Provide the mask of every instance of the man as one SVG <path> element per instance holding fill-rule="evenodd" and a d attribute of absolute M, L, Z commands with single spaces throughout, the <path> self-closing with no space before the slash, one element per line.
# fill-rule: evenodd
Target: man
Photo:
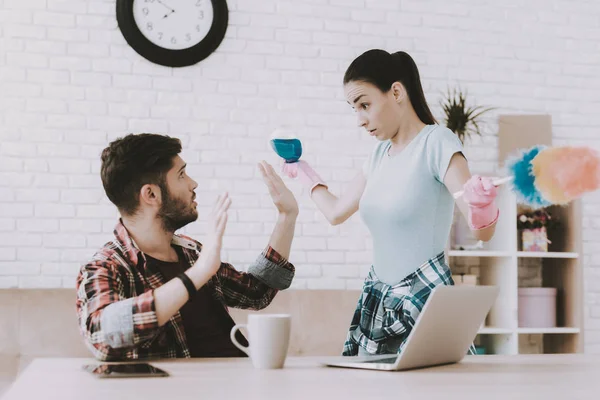
<path fill-rule="evenodd" d="M 106 244 L 80 271 L 77 280 L 77 308 L 80 330 L 95 357 L 101 360 L 126 360 L 146 358 L 244 356 L 229 340 L 230 329 L 235 325 L 226 307 L 261 309 L 268 306 L 278 291 L 289 287 L 294 275 L 294 266 L 287 261 L 299 209 L 295 198 L 269 164 L 263 161 L 258 167 L 279 214 L 269 244 L 245 274 L 220 260 L 223 233 L 227 223 L 227 214 L 231 201 L 227 193 L 219 196 L 210 215 L 208 239 L 204 245 L 174 232 L 199 218 L 195 202 L 197 183 L 186 174 L 186 165 L 180 156 L 181 144 L 178 139 L 154 134 L 131 134 L 112 142 L 102 153 L 101 177 L 106 194 L 119 210 L 121 217 L 114 230 L 114 239 Z"/>

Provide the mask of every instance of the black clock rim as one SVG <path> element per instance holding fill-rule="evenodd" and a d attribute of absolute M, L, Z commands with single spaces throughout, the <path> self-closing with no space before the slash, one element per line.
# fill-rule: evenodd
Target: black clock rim
<path fill-rule="evenodd" d="M 134 0 L 117 0 L 116 5 L 116 13 L 119 28 L 128 44 L 141 56 L 152 62 L 163 66 L 172 67 L 183 67 L 195 64 L 205 59 L 216 50 L 223 40 L 228 26 L 228 8 L 226 0 L 210 0 L 213 7 L 213 21 L 208 33 L 204 39 L 199 43 L 189 48 L 180 50 L 174 50 L 166 49 L 156 45 L 147 39 L 138 28 L 134 18 L 133 11 Z"/>

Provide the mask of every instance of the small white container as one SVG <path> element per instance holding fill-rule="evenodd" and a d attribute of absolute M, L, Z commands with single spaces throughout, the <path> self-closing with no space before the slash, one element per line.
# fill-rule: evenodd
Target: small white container
<path fill-rule="evenodd" d="M 556 327 L 556 306 L 557 288 L 518 288 L 518 321 L 519 327 L 536 328 L 549 328 Z"/>

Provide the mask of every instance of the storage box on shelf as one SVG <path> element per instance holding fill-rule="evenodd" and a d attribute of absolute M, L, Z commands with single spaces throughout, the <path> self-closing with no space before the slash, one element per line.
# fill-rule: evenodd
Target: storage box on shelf
<path fill-rule="evenodd" d="M 555 313 L 556 325 L 551 327 L 549 323 L 539 327 L 519 327 L 518 331 L 521 337 L 521 342 L 524 340 L 533 341 L 526 336 L 534 334 L 542 334 L 538 339 L 540 343 L 540 352 L 547 353 L 562 353 L 581 352 L 583 348 L 582 328 L 583 318 L 583 279 L 581 259 L 581 201 L 575 201 L 566 206 L 554 206 L 548 207 L 549 213 L 558 220 L 558 224 L 548 229 L 548 237 L 550 241 L 547 253 L 531 253 L 520 251 L 517 256 L 521 259 L 532 257 L 539 259 L 541 266 L 541 288 L 556 288 Z"/>
<path fill-rule="evenodd" d="M 550 353 L 562 353 L 581 352 L 583 344 L 582 331 L 582 284 L 581 245 L 581 204 L 576 201 L 564 207 L 550 207 L 551 213 L 559 219 L 560 225 L 548 231 L 548 252 L 522 252 L 517 225 L 517 215 L 522 209 L 517 203 L 515 196 L 507 187 L 500 187 L 497 201 L 501 211 L 494 238 L 480 247 L 475 246 L 477 242 L 470 234 L 463 217 L 457 210 L 448 250 L 449 261 L 454 275 L 477 274 L 478 284 L 499 286 L 500 293 L 476 339 L 476 344 L 485 350 L 485 354 L 513 354 L 537 352 Z M 519 287 L 556 288 L 556 326 L 519 326 Z M 523 268 L 534 268 L 525 274 L 521 273 Z"/>

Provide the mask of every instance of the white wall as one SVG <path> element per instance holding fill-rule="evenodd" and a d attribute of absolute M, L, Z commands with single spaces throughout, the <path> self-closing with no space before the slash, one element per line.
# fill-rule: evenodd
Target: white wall
<path fill-rule="evenodd" d="M 230 189 L 234 202 L 225 244 L 227 260 L 244 269 L 265 245 L 275 219 L 271 204 L 254 165 L 261 158 L 276 162 L 266 142 L 272 129 L 286 124 L 299 132 L 305 143 L 305 158 L 315 166 L 338 194 L 359 168 L 374 142 L 356 128 L 354 115 L 343 99 L 341 76 L 353 58 L 370 47 L 409 51 L 418 63 L 429 103 L 440 118 L 439 102 L 448 85 L 460 84 L 477 104 L 498 107 L 490 116 L 486 136 L 472 140 L 466 150 L 475 170 L 488 174 L 495 170 L 497 113 L 543 113 L 552 114 L 555 144 L 584 144 L 600 148 L 600 120 L 596 117 L 600 101 L 600 1 L 489 1 L 293 0 L 229 0 L 230 24 L 226 38 L 216 53 L 198 65 L 178 70 L 152 65 L 129 48 L 117 28 L 113 0 L 0 0 L 0 287 L 72 287 L 78 267 L 111 236 L 117 213 L 105 197 L 99 179 L 99 153 L 112 139 L 129 132 L 168 133 L 183 139 L 190 174 L 200 182 L 198 193 L 202 216 L 219 190 Z M 328 227 L 296 182 L 289 183 L 302 204 L 292 259 L 297 266 L 296 288 L 359 288 L 371 260 L 369 236 L 357 215 L 342 227 Z M 600 351 L 600 195 L 589 195 L 585 202 L 586 351 Z M 204 227 L 200 221 L 186 231 L 201 239 Z"/>

